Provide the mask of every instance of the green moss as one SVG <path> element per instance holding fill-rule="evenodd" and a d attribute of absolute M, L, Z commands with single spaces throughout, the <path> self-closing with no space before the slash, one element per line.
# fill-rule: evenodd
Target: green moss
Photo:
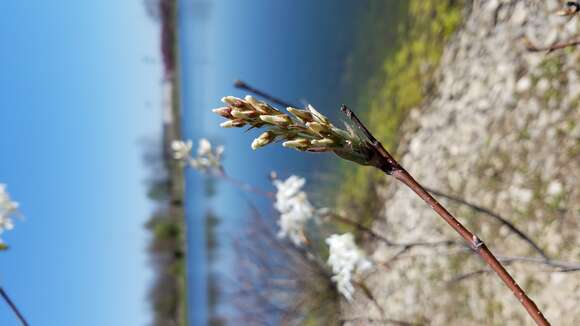
<path fill-rule="evenodd" d="M 350 89 L 356 92 L 356 108 L 377 138 L 391 151 L 396 151 L 399 138 L 400 127 L 411 109 L 419 106 L 429 94 L 431 88 L 426 86 L 431 82 L 442 55 L 446 43 L 460 24 L 462 20 L 463 1 L 410 0 L 405 2 L 375 1 L 368 7 L 368 12 L 362 14 L 361 41 L 373 45 L 363 44 L 356 47 L 369 52 L 355 51 L 350 61 L 351 65 L 349 80 L 355 82 Z M 364 222 L 375 216 L 378 209 L 375 185 L 384 177 L 367 167 L 354 166 L 351 164 L 341 164 L 341 184 L 337 198 L 337 206 L 348 211 L 356 212 L 356 216 Z M 376 65 L 369 69 L 369 62 Z"/>

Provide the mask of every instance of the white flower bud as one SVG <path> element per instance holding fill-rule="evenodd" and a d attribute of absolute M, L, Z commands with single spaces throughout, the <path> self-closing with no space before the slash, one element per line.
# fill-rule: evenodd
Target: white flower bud
<path fill-rule="evenodd" d="M 226 104 L 234 106 L 239 106 L 240 103 L 243 103 L 243 100 L 233 96 L 227 96 L 225 97 L 224 97 L 220 100 L 225 104 Z"/>
<path fill-rule="evenodd" d="M 308 105 L 307 108 L 310 112 L 312 115 L 314 120 L 319 123 L 327 125 L 330 124 L 330 121 L 323 115 L 315 109 L 312 105 Z"/>
<path fill-rule="evenodd" d="M 311 143 L 312 145 L 317 146 L 326 147 L 330 146 L 334 144 L 334 142 L 332 139 L 326 138 L 322 138 L 324 139 L 316 140 L 312 140 Z"/>
<path fill-rule="evenodd" d="M 311 122 L 313 121 L 313 117 L 311 113 L 309 111 L 305 110 L 301 110 L 290 107 L 289 108 L 288 106 L 287 111 L 291 113 L 299 119 L 304 123 Z"/>
<path fill-rule="evenodd" d="M 263 147 L 269 144 L 273 141 L 274 141 L 275 137 L 274 133 L 270 131 L 267 131 L 263 133 L 257 138 L 252 142 L 251 146 L 253 150 Z"/>
<path fill-rule="evenodd" d="M 245 111 L 237 110 L 233 110 L 232 109 L 231 114 L 234 118 L 236 118 L 244 120 L 250 120 L 256 117 L 257 115 L 258 114 L 254 111 L 250 110 L 243 110 Z"/>
<path fill-rule="evenodd" d="M 229 120 L 220 124 L 220 127 L 225 128 L 237 128 L 245 126 L 246 123 L 244 121 L 238 120 Z"/>
<path fill-rule="evenodd" d="M 290 118 L 286 115 L 261 115 L 260 118 L 262 121 L 275 125 L 283 127 L 287 126 L 292 122 Z"/>
<path fill-rule="evenodd" d="M 287 141 L 282 144 L 284 147 L 297 149 L 300 150 L 305 150 L 309 147 L 310 143 L 307 139 L 302 138 L 298 138 L 298 139 Z"/>
<path fill-rule="evenodd" d="M 245 97 L 245 101 L 256 110 L 259 114 L 266 115 L 270 115 L 278 111 L 268 106 L 267 104 L 257 100 L 253 97 L 249 95 Z"/>
<path fill-rule="evenodd" d="M 232 109 L 229 107 L 223 107 L 219 108 L 216 108 L 211 111 L 225 118 L 231 119 L 232 117 L 231 113 Z"/>
<path fill-rule="evenodd" d="M 324 136 L 329 135 L 331 132 L 331 130 L 328 125 L 323 124 L 316 122 L 308 122 L 310 123 L 306 123 L 306 127 L 308 128 L 317 134 Z"/>

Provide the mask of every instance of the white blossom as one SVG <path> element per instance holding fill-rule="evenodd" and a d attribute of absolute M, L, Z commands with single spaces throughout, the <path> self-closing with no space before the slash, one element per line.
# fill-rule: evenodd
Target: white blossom
<path fill-rule="evenodd" d="M 5 231 L 11 230 L 15 227 L 12 219 L 12 215 L 16 213 L 20 204 L 12 200 L 9 194 L 6 190 L 6 184 L 0 184 L 0 235 Z M 0 239 L 0 244 L 4 244 L 1 238 Z"/>
<path fill-rule="evenodd" d="M 184 160 L 188 159 L 191 155 L 192 145 L 192 141 L 190 140 L 185 141 L 179 140 L 174 140 L 171 145 L 171 149 L 173 150 L 173 155 L 174 159 L 179 160 Z"/>
<path fill-rule="evenodd" d="M 283 181 L 275 180 L 274 184 L 277 189 L 275 207 L 281 213 L 279 223 L 280 229 L 278 236 L 282 238 L 287 237 L 296 245 L 300 245 L 305 242 L 304 229 L 306 223 L 316 215 L 316 210 L 309 201 L 306 193 L 302 189 L 305 183 L 305 179 L 294 175 Z"/>
<path fill-rule="evenodd" d="M 332 279 L 336 284 L 339 292 L 350 302 L 354 292 L 354 288 L 351 281 L 361 273 L 368 269 L 372 266 L 371 262 L 367 259 L 365 254 L 356 245 L 352 234 L 348 233 L 341 235 L 335 234 L 325 239 L 329 247 L 329 254 L 328 263 L 331 267 L 334 275 Z"/>
<path fill-rule="evenodd" d="M 212 146 L 208 139 L 204 138 L 201 138 L 198 145 L 198 157 L 201 157 L 210 155 L 212 152 Z"/>
<path fill-rule="evenodd" d="M 196 170 L 203 172 L 212 172 L 221 171 L 222 167 L 222 163 L 221 163 L 224 151 L 224 146 L 217 146 L 213 151 L 213 147 L 209 140 L 203 138 L 198 142 L 197 157 L 192 157 L 192 141 L 190 140 L 185 141 L 181 140 L 174 140 L 171 145 L 173 152 L 173 158 Z"/>

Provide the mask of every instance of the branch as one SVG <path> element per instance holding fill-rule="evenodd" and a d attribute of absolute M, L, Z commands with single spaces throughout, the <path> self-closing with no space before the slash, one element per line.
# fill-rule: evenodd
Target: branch
<path fill-rule="evenodd" d="M 533 300 L 529 298 L 525 292 L 517 283 L 500 262 L 480 239 L 468 229 L 450 213 L 393 158 L 382 145 L 370 132 L 366 127 L 350 109 L 343 105 L 340 110 L 353 122 L 353 124 L 361 130 L 366 137 L 368 143 L 374 150 L 374 155 L 370 163 L 387 174 L 392 176 L 415 192 L 423 200 L 452 228 L 456 231 L 498 276 L 510 289 L 514 295 L 522 304 L 532 319 L 539 325 L 550 325 Z"/>
<path fill-rule="evenodd" d="M 401 247 L 405 249 L 409 249 L 415 247 L 426 247 L 443 246 L 447 246 L 462 245 L 462 243 L 457 241 L 449 240 L 419 242 L 398 243 L 391 240 L 367 227 L 357 222 L 344 217 L 334 213 L 330 213 L 326 215 L 326 216 L 336 221 L 350 226 L 355 228 L 359 231 L 363 232 L 380 241 L 384 243 L 390 247 Z"/>
<path fill-rule="evenodd" d="M 536 46 L 528 40 L 526 38 L 525 43 L 525 45 L 528 51 L 533 52 L 547 52 L 547 55 L 548 54 L 554 51 L 570 47 L 572 47 L 580 45 L 580 37 L 576 37 L 576 38 L 563 42 L 554 44 L 550 46 L 544 47 L 538 47 Z"/>
<path fill-rule="evenodd" d="M 575 272 L 580 271 L 580 263 L 569 262 L 556 260 L 544 259 L 537 258 L 533 257 L 517 256 L 504 256 L 498 255 L 498 259 L 503 262 L 509 263 L 514 262 L 522 262 L 541 265 L 545 265 L 551 267 L 561 269 L 557 272 Z"/>
<path fill-rule="evenodd" d="M 0 295 L 6 302 L 17 317 L 23 326 L 28 326 L 29 324 L 13 302 L 8 295 L 1 286 L 0 289 Z"/>
<path fill-rule="evenodd" d="M 379 323 L 385 325 L 391 324 L 395 325 L 408 326 L 415 326 L 426 325 L 423 323 L 416 323 L 403 321 L 392 319 L 387 319 L 385 318 L 381 319 L 377 319 L 366 317 L 355 317 L 351 318 L 345 318 L 341 319 L 341 322 L 345 323 L 350 322 L 355 322 L 374 323 Z"/>
<path fill-rule="evenodd" d="M 239 188 L 244 191 L 257 194 L 269 198 L 274 198 L 274 193 L 270 192 L 254 186 L 250 184 L 232 177 L 223 170 L 214 174 L 215 176 L 231 183 L 235 186 Z"/>
<path fill-rule="evenodd" d="M 286 108 L 289 107 L 299 107 L 287 102 L 286 102 L 267 93 L 255 88 L 240 80 L 235 80 L 234 85 L 236 88 L 244 90 L 254 94 L 263 98 L 273 103 L 275 103 Z"/>
<path fill-rule="evenodd" d="M 506 265 L 518 262 L 528 263 L 533 264 L 543 265 L 559 269 L 551 272 L 563 273 L 576 272 L 580 271 L 580 263 L 575 263 L 563 261 L 549 260 L 541 259 L 532 257 L 516 256 L 502 256 L 498 255 L 497 258 Z M 482 269 L 462 274 L 459 275 L 446 282 L 447 285 L 451 285 L 473 277 L 485 274 L 492 272 L 492 269 Z"/>
<path fill-rule="evenodd" d="M 490 210 L 480 206 L 471 203 L 461 198 L 446 194 L 437 190 L 427 187 L 424 188 L 433 194 L 447 199 L 466 206 L 472 209 L 477 212 L 483 213 L 495 219 L 505 226 L 514 233 L 527 243 L 537 252 L 541 255 L 544 260 L 549 260 L 549 258 L 546 254 L 531 238 L 509 221 L 505 218 L 498 214 Z"/>

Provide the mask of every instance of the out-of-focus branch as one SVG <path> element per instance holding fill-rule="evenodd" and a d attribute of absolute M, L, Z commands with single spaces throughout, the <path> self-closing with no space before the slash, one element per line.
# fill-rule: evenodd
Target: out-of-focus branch
<path fill-rule="evenodd" d="M 524 40 L 526 48 L 531 52 L 545 52 L 550 53 L 557 50 L 563 49 L 580 45 L 580 37 L 577 37 L 570 40 L 563 42 L 558 43 L 545 47 L 538 47 L 535 45 L 530 41 L 526 39 Z"/>
<path fill-rule="evenodd" d="M 505 218 L 498 214 L 490 210 L 485 208 L 469 202 L 461 198 L 444 193 L 435 189 L 429 187 L 425 187 L 425 189 L 435 195 L 466 206 L 477 212 L 479 212 L 488 215 L 507 227 L 508 229 L 530 245 L 535 251 L 542 256 L 545 260 L 549 260 L 549 258 L 545 252 L 527 235 L 513 224 Z"/>
<path fill-rule="evenodd" d="M 352 317 L 350 318 L 344 318 L 340 321 L 344 323 L 349 322 L 362 323 L 366 324 L 371 323 L 377 323 L 383 325 L 390 325 L 411 326 L 422 326 L 427 324 L 421 323 L 416 323 L 398 320 L 392 319 L 383 318 L 379 319 L 364 317 Z"/>
<path fill-rule="evenodd" d="M 23 326 L 27 326 L 29 325 L 22 313 L 19 310 L 15 304 L 8 295 L 2 287 L 0 287 L 0 295 L 9 306 L 10 308 L 17 317 Z"/>
<path fill-rule="evenodd" d="M 326 215 L 326 216 L 340 223 L 348 225 L 357 229 L 384 243 L 390 247 L 401 247 L 406 250 L 410 249 L 414 247 L 435 247 L 442 246 L 447 247 L 456 245 L 463 246 L 465 245 L 462 242 L 451 240 L 432 241 L 399 243 L 391 240 L 367 227 L 355 221 L 346 218 L 334 213 L 330 213 Z"/>
<path fill-rule="evenodd" d="M 534 257 L 516 256 L 504 256 L 498 255 L 497 258 L 506 265 L 510 265 L 514 263 L 525 263 L 539 265 L 554 268 L 553 273 L 567 273 L 580 271 L 580 263 L 555 260 L 548 260 Z M 475 277 L 493 272 L 494 271 L 488 268 L 486 269 L 481 269 L 456 276 L 446 282 L 447 285 L 451 285 Z"/>
<path fill-rule="evenodd" d="M 234 86 L 239 89 L 255 94 L 255 95 L 263 98 L 271 102 L 287 108 L 288 107 L 299 107 L 290 103 L 273 96 L 266 92 L 260 90 L 249 85 L 243 81 L 239 80 L 235 80 L 237 81 L 234 81 Z"/>
<path fill-rule="evenodd" d="M 270 192 L 254 186 L 250 184 L 232 177 L 223 171 L 223 170 L 218 173 L 214 174 L 215 176 L 224 180 L 230 183 L 244 191 L 253 193 L 270 198 L 274 198 L 274 193 Z"/>
<path fill-rule="evenodd" d="M 573 272 L 580 271 L 580 263 L 570 262 L 555 260 L 548 259 L 548 260 L 532 257 L 518 256 L 505 256 L 499 255 L 498 258 L 501 261 L 507 263 L 513 263 L 518 262 L 527 263 L 546 266 L 558 269 L 557 272 Z"/>

